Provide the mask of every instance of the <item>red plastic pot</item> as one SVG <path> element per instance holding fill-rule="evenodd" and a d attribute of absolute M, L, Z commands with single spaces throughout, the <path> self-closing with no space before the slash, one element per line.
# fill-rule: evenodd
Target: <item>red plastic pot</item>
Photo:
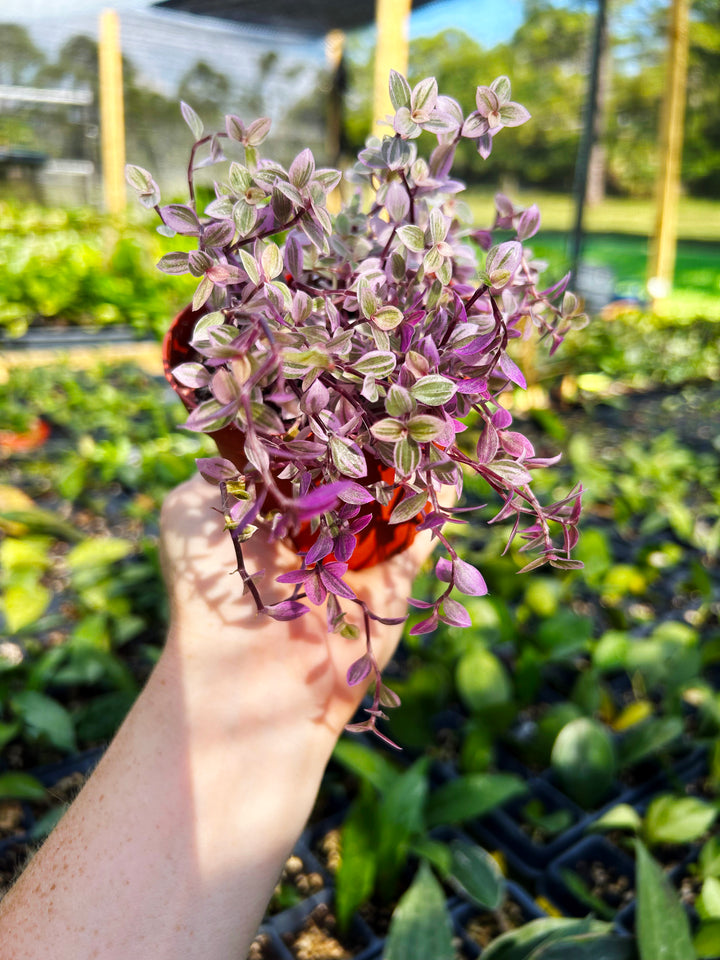
<path fill-rule="evenodd" d="M 416 537 L 416 520 L 390 525 L 387 520 L 403 493 L 399 490 L 387 505 L 375 503 L 365 506 L 373 513 L 373 520 L 358 536 L 358 542 L 348 567 L 353 570 L 368 568 L 406 550 Z M 189 412 L 198 405 L 195 390 L 179 383 L 172 375 L 172 370 L 182 363 L 200 360 L 190 343 L 193 330 L 199 316 L 188 306 L 176 317 L 163 341 L 163 362 L 165 377 Z M 241 472 L 245 469 L 244 438 L 242 431 L 232 424 L 210 434 L 217 446 L 221 456 L 233 462 Z M 368 469 L 367 484 L 380 480 L 390 483 L 394 481 L 394 470 L 368 457 Z M 310 524 L 305 524 L 292 538 L 298 550 L 308 550 L 314 541 L 316 535 L 310 531 Z"/>
<path fill-rule="evenodd" d="M 29 430 L 20 432 L 0 430 L 0 451 L 8 453 L 23 452 L 32 450 L 42 446 L 50 436 L 50 427 L 44 420 L 37 418 Z"/>

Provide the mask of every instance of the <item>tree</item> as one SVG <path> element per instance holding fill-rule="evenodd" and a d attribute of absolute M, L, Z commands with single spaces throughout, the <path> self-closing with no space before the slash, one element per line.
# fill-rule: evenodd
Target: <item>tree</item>
<path fill-rule="evenodd" d="M 720 6 L 716 0 L 695 0 L 690 18 L 690 45 L 687 96 L 685 149 L 683 159 L 683 181 L 695 192 L 709 196 L 717 196 L 720 192 Z"/>
<path fill-rule="evenodd" d="M 45 56 L 34 44 L 26 28 L 14 23 L 1 23 L 0 28 L 0 35 L 2 39 L 0 46 L 0 85 L 29 85 L 33 83 L 38 69 L 45 63 Z"/>
<path fill-rule="evenodd" d="M 180 81 L 178 88 L 178 98 L 188 103 L 201 115 L 206 115 L 218 110 L 224 111 L 228 105 L 231 92 L 231 85 L 227 76 L 217 71 L 204 61 L 198 61 L 185 72 Z"/>

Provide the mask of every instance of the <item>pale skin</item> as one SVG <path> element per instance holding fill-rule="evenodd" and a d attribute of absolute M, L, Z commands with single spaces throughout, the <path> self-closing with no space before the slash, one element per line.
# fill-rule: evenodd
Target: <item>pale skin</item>
<path fill-rule="evenodd" d="M 327 633 L 324 608 L 314 608 L 299 620 L 279 623 L 257 615 L 250 595 L 242 596 L 240 577 L 227 575 L 235 566 L 232 545 L 214 508 L 219 492 L 197 478 L 176 489 L 166 500 L 161 519 L 163 563 L 171 600 L 171 619 L 166 647 L 145 688 L 101 762 L 65 816 L 0 905 L 0 960 L 243 960 L 284 863 L 310 813 L 332 749 L 363 695 L 365 684 L 347 688 L 346 668 L 364 652 L 364 637 L 351 641 Z M 426 532 L 402 555 L 345 578 L 357 595 L 385 618 L 403 617 L 413 579 L 432 548 Z M 287 588 L 273 583 L 275 575 L 297 567 L 297 558 L 286 546 L 257 537 L 246 545 L 247 570 L 266 569 L 261 588 L 267 603 L 287 597 Z M 381 666 L 391 658 L 403 628 L 373 623 L 373 647 Z M 350 601 L 341 601 L 351 620 L 361 626 L 360 610 Z"/>

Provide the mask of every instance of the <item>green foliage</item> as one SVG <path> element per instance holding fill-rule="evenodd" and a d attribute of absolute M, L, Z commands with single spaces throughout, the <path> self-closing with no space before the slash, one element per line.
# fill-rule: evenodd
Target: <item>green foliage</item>
<path fill-rule="evenodd" d="M 405 950 L 411 936 L 406 927 L 406 911 L 412 912 L 418 890 L 422 890 L 432 899 L 431 887 L 438 881 L 426 879 L 431 867 L 466 899 L 490 909 L 496 909 L 505 897 L 505 881 L 489 855 L 473 843 L 458 840 L 442 841 L 432 829 L 479 817 L 523 792 L 525 788 L 519 778 L 508 774 L 476 775 L 459 778 L 430 791 L 427 759 L 422 759 L 405 771 L 396 771 L 385 761 L 378 764 L 368 748 L 356 742 L 348 744 L 340 740 L 333 757 L 363 779 L 363 786 L 343 824 L 341 835 L 342 858 L 336 877 L 336 910 L 341 928 L 346 927 L 358 906 L 376 894 L 387 904 L 395 895 L 410 855 L 421 863 L 410 888 L 396 908 L 389 941 L 395 943 L 393 950 Z M 441 928 L 449 924 L 443 894 Z"/>
<path fill-rule="evenodd" d="M 612 741 L 606 729 L 596 721 L 585 716 L 571 721 L 560 731 L 553 747 L 551 759 L 552 767 L 563 790 L 583 806 L 598 806 L 607 794 L 615 775 L 617 762 Z"/>
<path fill-rule="evenodd" d="M 455 953 L 452 942 L 452 926 L 443 891 L 427 863 L 423 862 L 420 867 L 411 886 L 400 900 L 393 914 L 384 954 L 387 960 L 453 960 Z"/>
<path fill-rule="evenodd" d="M 639 839 L 636 843 L 637 877 L 637 917 L 638 947 L 641 960 L 695 960 L 688 919 L 683 907 L 676 897 L 660 867 L 653 859 Z"/>
<path fill-rule="evenodd" d="M 120 323 L 129 325 L 139 334 L 162 337 L 172 317 L 192 298 L 192 286 L 159 273 L 154 265 L 167 248 L 167 241 L 146 224 L 127 222 L 121 224 L 88 210 L 49 210 L 0 201 L 0 260 L 4 264 L 2 298 L 0 302 L 0 328 L 10 336 L 22 336 L 29 324 L 39 322 L 65 325 L 82 323 L 100 327 Z"/>
<path fill-rule="evenodd" d="M 717 807 L 696 797 L 678 796 L 668 793 L 654 797 L 643 817 L 629 804 L 620 804 L 610 809 L 594 822 L 590 828 L 594 831 L 627 830 L 641 837 L 644 843 L 651 848 L 663 844 L 687 844 L 703 836 L 712 826 L 718 815 Z M 704 862 L 701 866 L 705 876 L 713 876 L 715 871 L 715 858 L 716 848 L 714 844 L 706 851 Z"/>
<path fill-rule="evenodd" d="M 542 950 L 553 944 L 579 936 L 602 936 L 608 934 L 611 928 L 610 924 L 592 919 L 574 919 L 558 917 L 546 917 L 529 922 L 519 929 L 508 931 L 493 941 L 483 952 L 483 960 L 537 960 L 543 955 Z"/>

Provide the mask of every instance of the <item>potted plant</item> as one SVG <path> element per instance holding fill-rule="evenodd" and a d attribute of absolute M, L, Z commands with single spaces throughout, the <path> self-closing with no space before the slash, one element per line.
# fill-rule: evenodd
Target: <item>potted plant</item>
<path fill-rule="evenodd" d="M 168 274 L 193 274 L 199 281 L 192 303 L 176 320 L 164 342 L 165 375 L 190 411 L 186 427 L 215 438 L 221 455 L 197 461 L 202 476 L 219 486 L 221 507 L 236 550 L 238 570 L 259 611 L 277 619 L 300 618 L 311 604 L 327 603 L 328 629 L 353 637 L 358 629 L 346 621 L 341 601 L 361 604 L 366 634 L 367 652 L 347 670 L 350 685 L 374 675 L 376 692 L 366 720 L 350 729 L 371 730 L 400 699 L 383 684 L 371 644 L 370 623 L 381 616 L 360 601 L 343 578 L 347 570 L 368 566 L 407 548 L 418 530 L 430 530 L 445 550 L 435 569 L 442 590 L 433 601 L 409 600 L 427 615 L 412 631 L 429 633 L 440 622 L 469 626 L 469 614 L 451 592 L 481 596 L 487 589 L 480 572 L 460 557 L 442 527 L 463 521 L 461 508 L 446 506 L 443 489 L 462 493 L 463 471 L 475 471 L 502 503 L 493 521 L 512 519 L 511 534 L 537 555 L 523 570 L 547 563 L 565 570 L 581 566 L 571 555 L 582 496 L 579 486 L 552 506 L 542 506 L 531 489 L 532 472 L 559 459 L 538 457 L 502 402 L 507 389 L 527 383 L 511 354 L 511 341 L 537 333 L 555 349 L 569 330 L 586 322 L 566 277 L 548 289 L 538 290 L 540 268 L 523 245 L 540 228 L 538 207 L 518 208 L 500 194 L 492 230 L 469 227 L 458 197 L 464 186 L 450 175 L 455 151 L 462 138 L 472 139 L 485 159 L 502 127 L 515 127 L 530 118 L 526 109 L 513 101 L 506 76 L 476 90 L 477 109 L 465 117 L 457 101 L 439 94 L 434 77 L 411 86 L 393 71 L 389 92 L 395 110 L 384 138 L 370 138 L 346 179 L 355 190 L 335 217 L 327 211 L 327 196 L 341 184 L 341 172 L 317 167 L 310 149 L 303 150 L 287 168 L 258 154 L 271 125 L 264 117 L 246 125 L 238 116 L 226 116 L 224 131 L 208 133 L 192 108 L 182 103 L 182 113 L 194 136 L 188 167 L 189 202 L 161 205 L 160 190 L 148 171 L 129 165 L 126 175 L 143 205 L 158 211 L 161 234 L 195 238 L 196 249 L 165 254 L 157 266 Z M 272 538 L 291 539 L 298 552 L 298 569 L 277 578 L 290 586 L 287 600 L 268 606 L 243 561 L 242 544 L 261 527 Z M 210 168 L 218 171 L 210 203 L 200 202 L 198 178 Z M 477 425 L 479 440 L 464 442 L 467 419 Z M 420 136 L 435 143 L 426 160 L 419 151 Z M 510 237 L 495 243 L 495 229 Z"/>

